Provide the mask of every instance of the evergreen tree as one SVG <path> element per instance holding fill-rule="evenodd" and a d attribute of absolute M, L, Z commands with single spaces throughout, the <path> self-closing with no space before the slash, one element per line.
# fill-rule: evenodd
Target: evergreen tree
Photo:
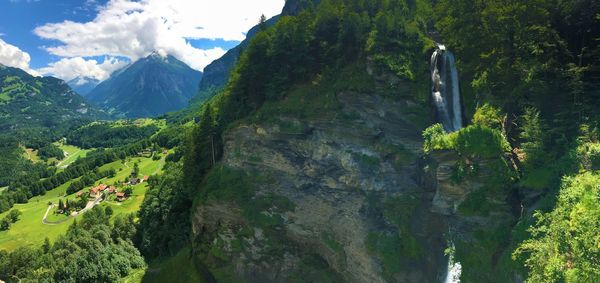
<path fill-rule="evenodd" d="M 5 231 L 9 229 L 10 228 L 10 224 L 11 224 L 9 220 L 6 218 L 2 218 L 4 219 L 0 220 L 0 231 Z"/>
<path fill-rule="evenodd" d="M 205 108 L 199 123 L 194 129 L 191 137 L 188 142 L 186 156 L 184 160 L 185 166 L 185 177 L 191 189 L 201 182 L 201 177 L 215 164 L 217 157 L 216 143 L 218 143 L 215 128 L 214 121 L 212 117 L 210 103 Z"/>
<path fill-rule="evenodd" d="M 134 165 L 131 175 L 135 177 L 137 177 L 139 173 L 139 166 L 137 162 Z"/>
<path fill-rule="evenodd" d="M 46 237 L 42 246 L 42 249 L 44 253 L 48 253 L 50 251 L 51 247 L 51 245 L 48 237 Z"/>

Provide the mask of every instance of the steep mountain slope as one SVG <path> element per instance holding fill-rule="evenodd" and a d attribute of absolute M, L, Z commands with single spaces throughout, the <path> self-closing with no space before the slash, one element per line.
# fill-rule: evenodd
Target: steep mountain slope
<path fill-rule="evenodd" d="M 100 85 L 100 81 L 94 78 L 86 77 L 79 76 L 67 82 L 67 83 L 73 90 L 74 91 L 84 97 L 88 95 L 99 83 Z"/>
<path fill-rule="evenodd" d="M 188 105 L 189 100 L 197 93 L 197 89 L 202 73 L 192 69 L 184 63 L 169 55 L 164 57 L 155 52 L 146 57 L 139 60 L 124 69 L 117 71 L 108 79 L 97 86 L 87 97 L 89 101 L 115 114 L 127 117 L 150 117 L 181 109 Z"/>
<path fill-rule="evenodd" d="M 87 104 L 83 98 L 71 90 L 64 81 L 51 77 L 34 77 L 22 70 L 0 65 L 0 131 L 4 131 L 20 129 L 32 129 L 37 127 L 52 128 L 70 120 L 79 119 L 95 119 L 105 115 Z"/>
<path fill-rule="evenodd" d="M 219 89 L 223 87 L 227 84 L 231 70 L 233 69 L 242 51 L 260 28 L 258 24 L 248 31 L 246 38 L 237 46 L 229 50 L 221 57 L 205 67 L 202 79 L 199 85 L 199 94 L 192 99 L 192 103 L 197 103 L 206 100 L 210 94 L 211 90 Z M 279 16 L 276 16 L 264 22 L 266 26 L 271 26 L 276 23 Z"/>
<path fill-rule="evenodd" d="M 594 51 L 578 63 L 586 68 L 577 69 L 574 60 L 581 49 L 566 50 L 557 29 L 584 32 L 567 19 L 564 9 L 585 9 L 584 1 L 570 7 L 543 6 L 538 10 L 520 2 L 507 7 L 503 1 L 491 1 L 471 12 L 468 1 L 440 1 L 432 6 L 430 1 L 379 1 L 323 0 L 317 7 L 295 17 L 281 17 L 273 27 L 259 31 L 243 50 L 224 90 L 202 107 L 199 122 L 191 132 L 179 171 L 177 167 L 152 188 L 140 217 L 140 250 L 149 257 L 173 254 L 182 247 L 197 271 L 226 282 L 459 282 L 523 282 L 532 271 L 543 277 L 545 270 L 555 269 L 557 282 L 595 282 L 600 267 L 589 251 L 581 252 L 581 239 L 558 233 L 564 225 L 578 229 L 587 235 L 585 247 L 591 247 L 598 234 L 573 221 L 565 225 L 558 214 L 551 233 L 540 246 L 535 240 L 526 245 L 520 259 L 515 252 L 524 239 L 542 237 L 548 222 L 533 215 L 536 209 L 551 211 L 561 176 L 593 168 L 598 139 L 597 91 L 589 85 L 597 49 L 589 40 L 582 43 Z M 447 133 L 433 118 L 432 76 L 429 64 L 436 47 L 429 32 L 435 19 L 450 50 L 456 50 L 457 73 L 450 71 L 462 98 L 453 100 L 465 120 Z M 597 212 L 598 202 L 582 203 L 580 209 L 590 216 Z M 571 250 L 557 252 L 552 237 L 561 237 Z M 186 246 L 189 216 L 188 207 L 192 207 L 190 244 Z M 530 235 L 526 229 L 537 222 L 538 235 Z M 594 142 L 584 148 L 573 147 L 586 140 Z M 589 166 L 582 168 L 575 158 L 584 158 Z M 160 208 L 149 207 L 160 200 Z M 156 234 L 157 226 L 167 233 Z M 489 26 L 502 27 L 490 32 Z M 585 107 L 575 106 L 585 100 Z M 532 258 L 529 249 L 538 253 Z"/>
<path fill-rule="evenodd" d="M 313 93 L 323 98 L 303 104 L 304 109 L 299 111 L 285 110 L 289 102 L 275 103 L 269 109 L 258 113 L 259 117 L 273 117 L 267 121 L 259 119 L 238 126 L 225 133 L 223 165 L 207 177 L 206 196 L 194 212 L 193 229 L 200 255 L 212 249 L 221 250 L 238 275 L 253 282 L 289 282 L 301 274 L 308 282 L 329 279 L 347 282 L 434 282 L 443 277 L 445 262 L 443 255 L 445 223 L 440 216 L 429 211 L 435 190 L 421 188 L 419 176 L 420 134 L 419 113 L 427 113 L 427 106 L 412 97 L 410 88 L 404 89 L 401 96 L 385 97 L 385 85 L 378 83 L 376 88 L 348 89 L 330 93 L 317 89 Z M 231 175 L 246 186 L 237 186 L 249 199 L 238 199 L 232 203 L 218 190 L 225 190 L 236 182 L 224 181 Z M 297 91 L 286 99 L 297 102 L 308 97 Z M 208 252 L 204 261 L 213 263 L 212 255 Z M 212 239 L 224 239 L 212 245 Z M 409 82 L 401 82 L 405 88 Z"/>
<path fill-rule="evenodd" d="M 261 28 L 260 23 L 252 28 L 247 32 L 246 37 L 239 45 L 229 50 L 220 58 L 214 61 L 203 69 L 203 76 L 199 88 L 199 94 L 192 99 L 192 103 L 200 103 L 209 98 L 214 94 L 214 91 L 222 88 L 227 84 L 231 72 L 235 66 L 238 59 L 251 40 Z M 304 9 L 314 5 L 320 1 L 317 0 L 311 0 L 307 1 L 287 1 L 280 15 L 268 19 L 264 24 L 265 27 L 273 26 L 281 16 L 287 16 L 296 15 Z"/>
<path fill-rule="evenodd" d="M 428 103 L 429 76 L 425 50 L 434 46 L 419 33 L 400 34 L 408 40 L 398 41 L 388 35 L 404 28 L 401 22 L 382 26 L 368 51 L 357 41 L 366 40 L 368 32 L 356 20 L 365 7 L 355 6 L 337 19 L 338 7 L 331 3 L 295 17 L 281 17 L 274 27 L 257 33 L 245 49 L 224 92 L 211 100 L 192 136 L 184 158 L 184 178 L 179 184 L 189 184 L 188 190 L 193 190 L 192 231 L 193 260 L 213 273 L 217 280 L 228 282 L 434 282 L 444 276 L 446 264 L 444 256 L 446 223 L 429 209 L 436 189 L 421 185 L 419 156 L 422 152 L 420 132 L 432 121 Z M 186 232 L 157 234 L 152 232 L 160 221 L 149 205 L 141 214 L 142 251 L 151 256 L 160 255 L 184 242 L 180 237 Z M 164 230 L 179 230 L 187 223 L 178 220 L 183 207 L 189 207 L 171 183 L 177 176 L 163 179 L 160 187 L 171 188 L 171 197 L 160 204 L 167 207 Z M 408 7 L 395 7 L 396 3 L 372 12 L 373 16 L 388 17 Z M 147 204 L 156 201 L 155 196 L 147 196 Z M 342 30 L 347 31 L 346 36 L 336 35 Z"/>

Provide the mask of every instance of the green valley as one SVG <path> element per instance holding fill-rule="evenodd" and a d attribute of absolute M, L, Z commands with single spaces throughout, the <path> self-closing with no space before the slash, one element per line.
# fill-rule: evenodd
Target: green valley
<path fill-rule="evenodd" d="M 48 220 L 52 222 L 63 220 L 67 221 L 57 225 L 42 224 L 42 220 L 50 203 L 56 204 L 61 200 L 77 200 L 76 193 L 66 195 L 66 189 L 72 182 L 68 182 L 58 187 L 50 190 L 45 195 L 34 197 L 24 204 L 15 204 L 14 208 L 22 212 L 20 219 L 11 226 L 9 230 L 0 232 L 0 250 L 13 250 L 19 247 L 41 245 L 46 238 L 54 241 L 59 236 L 65 233 L 76 217 L 57 216 L 53 215 L 53 209 L 49 214 Z M 98 180 L 95 184 L 108 184 L 119 183 L 128 178 L 135 164 L 139 164 L 139 175 L 153 176 L 162 172 L 166 155 L 157 160 L 145 157 L 135 157 L 106 164 L 98 168 L 98 171 L 113 170 L 118 173 L 113 177 L 109 177 Z M 114 212 L 113 217 L 124 216 L 138 211 L 142 203 L 147 187 L 147 183 L 143 183 L 132 186 L 133 192 L 129 199 L 123 202 L 109 201 L 100 202 L 99 207 L 104 208 L 110 206 Z M 8 212 L 0 213 L 0 218 L 4 217 Z M 87 193 L 89 188 L 83 190 Z M 75 149 L 68 146 L 66 148 Z"/>

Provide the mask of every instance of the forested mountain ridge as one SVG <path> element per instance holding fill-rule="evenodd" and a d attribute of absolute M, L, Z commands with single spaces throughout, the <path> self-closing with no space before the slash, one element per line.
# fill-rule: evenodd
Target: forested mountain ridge
<path fill-rule="evenodd" d="M 234 67 L 242 51 L 260 28 L 258 25 L 248 31 L 246 35 L 246 39 L 242 41 L 239 45 L 229 50 L 221 57 L 205 67 L 202 78 L 199 85 L 199 94 L 192 98 L 192 103 L 200 103 L 209 98 L 211 94 L 224 87 L 227 83 L 231 71 Z M 279 16 L 276 16 L 266 21 L 264 25 L 271 26 L 277 21 Z"/>
<path fill-rule="evenodd" d="M 69 120 L 82 119 L 92 120 L 107 116 L 90 105 L 80 96 L 72 91 L 64 81 L 51 77 L 34 77 L 22 70 L 15 68 L 0 66 L 0 130 L 5 131 L 24 129 L 31 129 L 39 127 L 46 128 L 56 127 Z"/>
<path fill-rule="evenodd" d="M 319 2 L 317 1 L 307 0 L 305 1 L 287 1 L 280 15 L 271 18 L 262 23 L 257 24 L 246 33 L 246 38 L 237 46 L 227 51 L 224 55 L 207 66 L 203 71 L 203 76 L 199 86 L 199 94 L 192 99 L 191 103 L 199 103 L 204 101 L 209 98 L 224 87 L 227 83 L 229 79 L 231 71 L 235 68 L 236 63 L 244 49 L 246 48 L 250 41 L 261 28 L 273 26 L 281 16 L 291 16 L 296 15 L 305 8 Z"/>
<path fill-rule="evenodd" d="M 190 99 L 197 94 L 198 85 L 202 76 L 201 72 L 194 70 L 174 57 L 169 55 L 164 56 L 156 52 L 137 61 L 121 70 L 116 71 L 107 79 L 94 88 L 86 97 L 88 101 L 117 115 L 130 118 L 159 116 L 168 112 L 182 109 L 188 105 Z"/>

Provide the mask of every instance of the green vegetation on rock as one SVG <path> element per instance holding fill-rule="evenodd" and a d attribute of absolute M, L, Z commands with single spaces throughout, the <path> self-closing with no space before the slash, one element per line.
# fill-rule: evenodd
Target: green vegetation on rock
<path fill-rule="evenodd" d="M 525 264 L 529 271 L 527 282 L 595 282 L 600 280 L 600 263 L 598 259 L 600 252 L 598 241 L 600 237 L 600 200 L 600 177 L 597 173 L 588 172 L 563 179 L 557 203 L 554 209 L 549 213 L 536 212 L 534 215 L 536 222 L 529 230 L 533 238 L 524 241 L 514 253 L 514 257 L 524 258 Z"/>

